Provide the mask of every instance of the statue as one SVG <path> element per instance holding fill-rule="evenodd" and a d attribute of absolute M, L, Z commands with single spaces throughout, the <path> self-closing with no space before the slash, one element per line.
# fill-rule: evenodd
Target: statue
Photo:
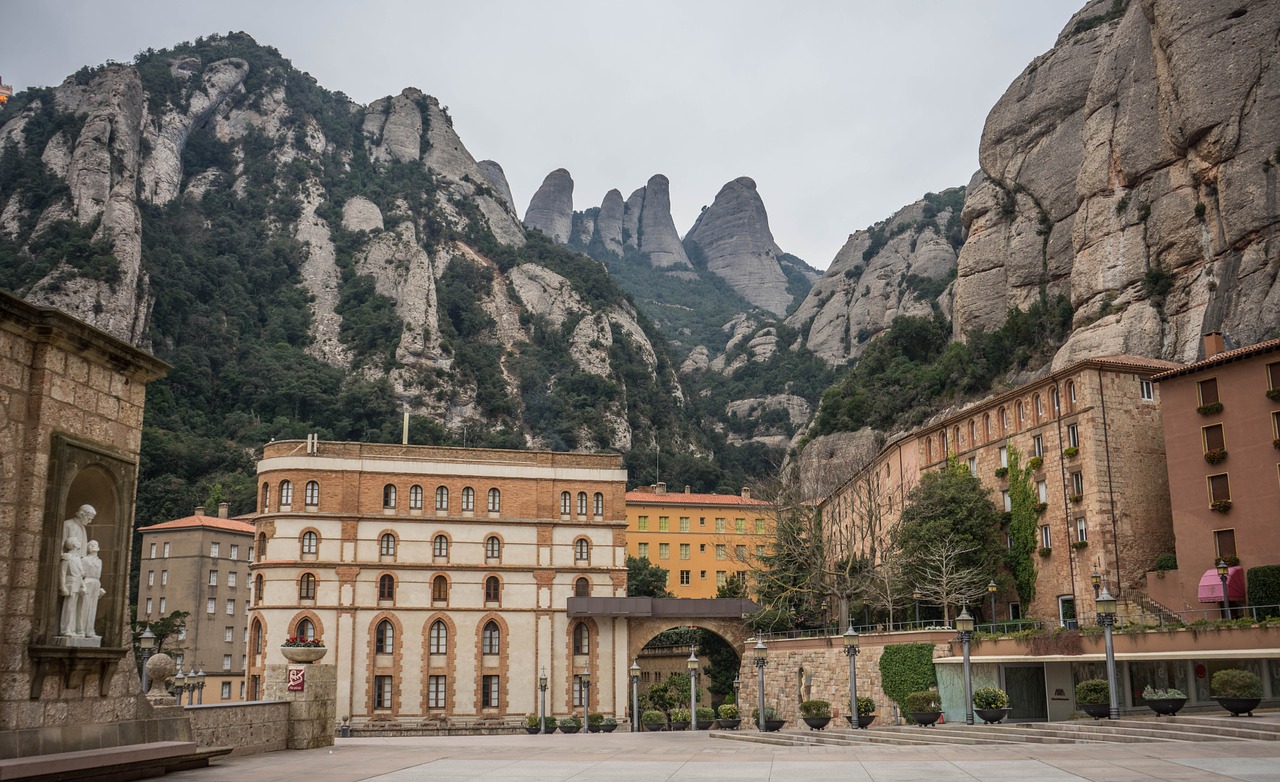
<path fill-rule="evenodd" d="M 86 504 L 80 507 L 73 517 L 64 521 L 62 538 L 63 544 L 72 537 L 77 537 L 81 542 L 89 540 L 87 526 L 92 522 L 96 515 L 96 511 L 93 506 Z"/>
<path fill-rule="evenodd" d="M 103 564 L 98 555 L 101 545 L 95 540 L 90 540 L 87 547 L 88 552 L 81 560 L 83 579 L 83 593 L 80 599 L 78 630 L 84 637 L 94 639 L 99 638 L 95 631 L 97 607 L 99 600 L 106 592 L 101 586 L 101 579 Z"/>
<path fill-rule="evenodd" d="M 60 593 L 64 598 L 59 634 L 70 637 L 82 637 L 83 633 L 78 631 L 81 599 L 84 592 L 84 576 L 80 538 L 72 536 L 65 539 L 60 575 Z"/>

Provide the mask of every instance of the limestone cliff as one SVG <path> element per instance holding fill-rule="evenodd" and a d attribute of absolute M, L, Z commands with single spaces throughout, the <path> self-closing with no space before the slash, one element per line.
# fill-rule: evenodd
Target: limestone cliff
<path fill-rule="evenodd" d="M 568 171 L 561 167 L 547 175 L 539 189 L 534 193 L 524 217 L 524 225 L 528 228 L 541 231 L 559 244 L 569 244 L 573 219 L 573 181 Z"/>

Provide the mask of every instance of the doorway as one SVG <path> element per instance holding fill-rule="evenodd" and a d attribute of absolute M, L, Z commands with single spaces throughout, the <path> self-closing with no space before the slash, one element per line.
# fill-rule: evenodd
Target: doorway
<path fill-rule="evenodd" d="M 1006 692 L 1009 698 L 1011 710 L 1009 716 L 1010 721 L 1048 721 L 1048 710 L 1046 698 L 1046 682 L 1043 664 L 1032 665 L 1004 665 L 1003 672 Z"/>
<path fill-rule="evenodd" d="M 1061 626 L 1068 629 L 1078 629 L 1078 623 L 1074 596 L 1070 595 L 1063 595 L 1058 598 L 1060 615 Z"/>

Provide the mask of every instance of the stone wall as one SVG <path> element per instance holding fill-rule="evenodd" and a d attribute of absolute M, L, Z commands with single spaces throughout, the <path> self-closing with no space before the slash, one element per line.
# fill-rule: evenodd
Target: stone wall
<path fill-rule="evenodd" d="M 265 696 L 267 700 L 288 702 L 286 749 L 311 749 L 333 745 L 337 725 L 336 710 L 337 681 L 336 666 L 321 664 L 268 664 L 264 670 Z M 302 669 L 305 675 L 304 689 L 300 691 L 288 690 L 288 673 L 290 669 Z"/>
<path fill-rule="evenodd" d="M 186 712 L 191 724 L 193 737 L 201 748 L 216 747 L 234 747 L 232 755 L 249 755 L 286 749 L 289 729 L 290 704 L 286 702 L 257 701 L 244 703 L 205 705 L 187 707 Z"/>

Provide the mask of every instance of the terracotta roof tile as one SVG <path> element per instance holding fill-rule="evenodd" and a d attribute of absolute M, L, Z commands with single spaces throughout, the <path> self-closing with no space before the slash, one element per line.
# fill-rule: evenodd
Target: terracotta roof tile
<path fill-rule="evenodd" d="M 237 519 L 227 519 L 202 515 L 186 517 L 140 528 L 139 532 L 149 532 L 159 530 L 172 530 L 202 527 L 237 533 L 254 534 L 256 525 Z"/>
<path fill-rule="evenodd" d="M 1219 353 L 1209 358 L 1155 375 L 1152 379 L 1157 381 L 1195 372 L 1205 368 L 1240 360 L 1255 355 L 1280 350 L 1280 338 Z"/>

